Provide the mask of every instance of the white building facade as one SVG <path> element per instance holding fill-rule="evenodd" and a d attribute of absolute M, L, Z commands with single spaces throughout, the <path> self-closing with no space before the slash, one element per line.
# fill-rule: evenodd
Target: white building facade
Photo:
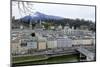
<path fill-rule="evenodd" d="M 58 37 L 57 40 L 57 47 L 60 48 L 68 47 L 72 47 L 72 40 L 66 37 Z"/>

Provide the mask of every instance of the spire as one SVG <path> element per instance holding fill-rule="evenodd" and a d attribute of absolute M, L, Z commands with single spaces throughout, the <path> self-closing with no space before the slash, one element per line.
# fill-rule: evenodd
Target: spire
<path fill-rule="evenodd" d="M 31 20 L 29 25 L 30 29 L 32 29 L 32 24 Z"/>
<path fill-rule="evenodd" d="M 40 26 L 41 24 L 41 19 L 40 21 Z"/>
<path fill-rule="evenodd" d="M 29 26 L 31 30 L 32 28 L 32 23 L 30 19 Z M 29 15 L 30 17 L 30 14 Z"/>

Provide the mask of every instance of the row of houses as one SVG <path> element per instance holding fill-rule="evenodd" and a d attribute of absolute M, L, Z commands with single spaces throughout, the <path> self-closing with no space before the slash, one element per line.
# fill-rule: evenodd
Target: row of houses
<path fill-rule="evenodd" d="M 73 39 L 66 37 L 56 37 L 58 38 L 48 37 L 46 38 L 42 37 L 38 38 L 34 37 L 30 39 L 22 39 L 16 42 L 12 41 L 11 45 L 12 53 L 16 53 L 17 52 L 18 53 L 23 52 L 21 53 L 26 52 L 29 50 L 33 50 L 31 51 L 38 50 L 44 50 L 48 49 L 63 48 L 77 46 L 81 46 L 79 45 L 84 46 L 89 46 L 93 45 L 95 41 L 93 40 L 95 39 L 86 38 L 88 39 Z"/>
<path fill-rule="evenodd" d="M 84 30 L 74 29 L 76 30 L 72 29 L 65 29 L 63 30 L 64 34 L 77 36 L 78 35 L 91 35 L 92 33 L 92 31 Z"/>

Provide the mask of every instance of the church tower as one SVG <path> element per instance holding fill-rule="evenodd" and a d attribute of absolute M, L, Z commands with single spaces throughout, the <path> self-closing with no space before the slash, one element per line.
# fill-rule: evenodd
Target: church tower
<path fill-rule="evenodd" d="M 31 30 L 32 28 L 32 22 L 30 20 L 29 27 Z"/>

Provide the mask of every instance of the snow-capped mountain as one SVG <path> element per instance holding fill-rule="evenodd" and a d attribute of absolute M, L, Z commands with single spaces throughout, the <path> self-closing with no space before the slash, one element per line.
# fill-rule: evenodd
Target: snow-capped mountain
<path fill-rule="evenodd" d="M 48 15 L 38 12 L 34 13 L 33 15 L 29 15 L 22 18 L 20 18 L 24 21 L 37 20 L 45 20 L 49 19 L 53 20 L 51 19 L 59 20 L 64 18 L 58 16 Z"/>

